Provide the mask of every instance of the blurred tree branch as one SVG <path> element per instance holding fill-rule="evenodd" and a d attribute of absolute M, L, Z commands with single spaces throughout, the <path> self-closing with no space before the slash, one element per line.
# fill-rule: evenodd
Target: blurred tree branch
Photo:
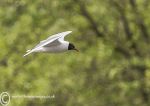
<path fill-rule="evenodd" d="M 129 49 L 134 49 L 135 53 L 138 57 L 141 57 L 142 56 L 140 50 L 138 50 L 138 46 L 133 40 L 132 36 L 134 35 L 130 27 L 129 22 L 129 21 L 126 16 L 127 16 L 125 12 L 125 7 L 126 9 L 124 2 L 122 1 L 111 0 L 112 3 L 115 7 L 119 13 L 120 14 L 121 22 L 122 20 L 124 30 L 127 36 L 127 41 L 128 39 L 131 43 L 131 48 Z M 144 65 L 140 66 L 142 65 L 131 65 L 130 68 L 137 70 L 139 71 L 137 72 L 141 75 L 140 80 L 141 78 L 140 85 L 140 89 L 142 97 L 144 102 L 148 103 L 149 97 L 148 93 L 145 89 L 146 86 L 145 79 L 146 76 L 145 75 L 147 67 Z M 135 0 L 130 0 L 130 4 L 137 20 L 137 24 L 139 28 L 140 32 L 141 30 L 141 35 L 144 36 L 145 40 L 146 41 L 150 40 L 149 39 L 146 25 L 144 23 L 143 19 L 141 18 L 137 9 L 137 6 Z M 124 56 L 132 58 L 130 55 L 129 51 L 125 52 L 122 53 L 127 53 Z M 115 49 L 120 51 L 121 52 L 125 50 L 123 49 L 117 48 Z"/>
<path fill-rule="evenodd" d="M 127 16 L 125 12 L 125 7 L 126 9 L 125 5 L 126 6 L 123 1 L 118 2 L 114 0 L 109 1 L 113 4 L 111 5 L 115 5 L 114 6 L 117 10 L 119 12 L 121 21 L 123 24 L 124 31 L 127 37 L 127 40 L 131 42 L 131 44 L 130 48 L 133 49 L 134 49 L 136 55 L 141 57 L 142 55 L 140 51 L 137 46 L 137 45 L 133 39 L 133 33 L 130 27 L 129 22 L 126 16 Z M 129 52 L 128 54 L 130 54 Z"/>
<path fill-rule="evenodd" d="M 147 76 L 145 76 L 146 72 L 147 66 L 143 65 L 132 65 L 131 68 L 137 70 L 139 71 L 137 72 L 139 72 L 141 77 L 140 82 L 140 87 L 139 87 L 141 94 L 142 100 L 143 98 L 144 103 L 148 103 L 149 99 L 149 95 L 146 89 L 145 77 Z"/>
<path fill-rule="evenodd" d="M 121 19 L 124 27 L 124 30 L 127 36 L 128 40 L 132 40 L 133 33 L 132 32 L 130 29 L 129 23 L 127 18 L 125 12 L 124 8 L 125 8 L 125 5 L 123 5 L 124 7 L 123 7 L 117 2 L 113 0 L 109 1 L 112 2 L 112 3 L 120 14 Z"/>
<path fill-rule="evenodd" d="M 146 25 L 145 25 L 144 21 L 141 16 L 141 15 L 138 10 L 137 3 L 136 5 L 136 0 L 129 0 L 130 2 L 131 7 L 135 15 L 137 24 L 139 28 L 140 32 L 141 30 L 141 34 L 145 39 L 145 41 L 149 42 L 149 37 Z M 145 77 L 146 71 L 146 67 L 144 66 L 142 67 L 136 66 L 137 70 L 140 70 L 141 78 L 141 84 L 140 88 L 141 94 L 143 98 L 143 101 L 147 103 L 148 103 L 149 99 L 149 96 L 146 90 L 145 89 L 146 85 L 145 80 L 146 75 Z"/>
<path fill-rule="evenodd" d="M 145 40 L 145 41 L 149 42 L 149 36 L 147 28 L 144 22 L 143 18 L 142 18 L 137 6 L 136 1 L 137 0 L 129 0 L 130 4 L 131 7 L 135 16 L 136 22 L 138 26 L 140 31 L 141 31 L 141 36 L 143 36 Z"/>
<path fill-rule="evenodd" d="M 85 4 L 79 0 L 74 0 L 76 4 L 77 3 L 79 5 L 81 13 L 89 22 L 91 26 L 91 27 L 95 33 L 96 33 L 98 37 L 103 37 L 104 35 L 104 33 L 99 31 L 98 26 L 93 18 L 87 10 Z"/>

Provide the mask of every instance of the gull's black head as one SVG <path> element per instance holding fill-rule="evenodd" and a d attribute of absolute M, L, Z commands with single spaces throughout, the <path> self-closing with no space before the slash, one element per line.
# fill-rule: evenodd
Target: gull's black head
<path fill-rule="evenodd" d="M 78 49 L 76 49 L 74 45 L 71 43 L 69 43 L 68 50 L 74 50 L 78 51 Z"/>

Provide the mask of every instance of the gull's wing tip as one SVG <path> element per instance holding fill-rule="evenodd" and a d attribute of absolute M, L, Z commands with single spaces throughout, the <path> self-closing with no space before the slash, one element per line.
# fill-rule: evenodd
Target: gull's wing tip
<path fill-rule="evenodd" d="M 31 50 L 24 55 L 22 56 L 24 57 L 32 53 L 33 52 L 35 52 Z"/>
<path fill-rule="evenodd" d="M 26 55 L 21 56 L 24 58 Z"/>
<path fill-rule="evenodd" d="M 73 31 L 66 31 L 67 33 L 71 33 Z"/>
<path fill-rule="evenodd" d="M 26 54 L 21 57 L 25 57 L 29 54 Z"/>

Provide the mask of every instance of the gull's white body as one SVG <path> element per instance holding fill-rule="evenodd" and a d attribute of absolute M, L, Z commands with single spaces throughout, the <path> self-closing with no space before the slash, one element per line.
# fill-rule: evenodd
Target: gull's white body
<path fill-rule="evenodd" d="M 55 53 L 64 52 L 68 50 L 68 48 L 69 42 L 65 41 L 62 41 L 62 43 L 58 45 L 46 47 L 41 47 L 37 49 L 34 50 L 34 52 L 44 52 Z"/>
<path fill-rule="evenodd" d="M 58 53 L 67 51 L 68 49 L 69 42 L 68 41 L 64 41 L 64 37 L 73 31 L 67 31 L 65 32 L 59 33 L 51 36 L 45 40 L 42 41 L 36 46 L 31 50 L 28 50 L 26 54 L 23 56 L 26 56 L 34 52 L 43 52 L 54 53 Z"/>

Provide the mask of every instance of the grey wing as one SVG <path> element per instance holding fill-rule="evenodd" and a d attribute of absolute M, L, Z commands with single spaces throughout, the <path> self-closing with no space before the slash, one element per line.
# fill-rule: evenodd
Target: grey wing
<path fill-rule="evenodd" d="M 45 43 L 47 41 L 45 40 L 41 41 L 40 42 L 40 43 L 33 48 L 36 48 Z"/>
<path fill-rule="evenodd" d="M 59 39 L 63 40 L 65 36 L 72 32 L 73 31 L 65 31 L 67 32 L 62 32 L 51 36 L 47 38 L 47 39 L 42 41 L 37 45 L 34 47 L 34 49 L 37 48 L 44 46 L 46 47 L 47 46 L 59 44 L 61 43 L 57 40 Z"/>
<path fill-rule="evenodd" d="M 61 37 L 58 37 L 53 39 L 42 41 L 36 46 L 32 49 L 37 49 L 41 47 L 43 47 L 47 45 L 49 45 L 53 42 L 54 42 Z"/>
<path fill-rule="evenodd" d="M 42 47 L 47 47 L 59 45 L 62 43 L 58 40 L 60 39 L 57 39 L 52 42 L 47 44 L 48 45 L 46 45 Z"/>
<path fill-rule="evenodd" d="M 62 32 L 51 36 L 46 39 L 47 40 L 53 39 L 60 36 L 63 37 L 60 39 L 64 39 L 65 36 L 72 32 L 73 31 L 64 31 L 66 32 Z"/>
<path fill-rule="evenodd" d="M 53 35 L 48 38 L 45 40 L 40 41 L 40 43 L 33 48 L 36 48 L 46 43 L 47 42 L 51 41 L 53 39 L 59 38 L 61 36 L 59 35 L 55 34 L 57 35 Z"/>

